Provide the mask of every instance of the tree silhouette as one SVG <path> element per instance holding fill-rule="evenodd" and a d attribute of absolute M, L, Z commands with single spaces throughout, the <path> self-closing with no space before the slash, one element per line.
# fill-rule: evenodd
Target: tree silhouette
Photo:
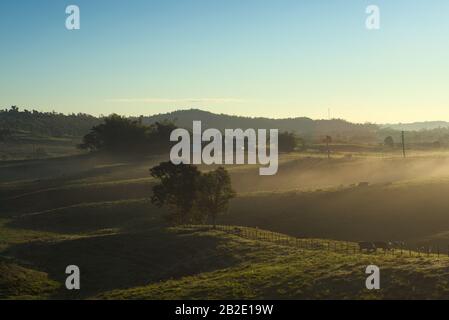
<path fill-rule="evenodd" d="M 329 144 L 332 143 L 332 137 L 328 135 L 324 138 L 324 141 L 326 144 L 328 159 L 330 159 L 330 148 Z"/>
<path fill-rule="evenodd" d="M 114 114 L 104 119 L 104 123 L 94 126 L 88 134 L 84 136 L 83 143 L 78 146 L 82 149 L 87 149 L 92 151 L 99 150 L 103 150 L 117 152 L 129 151 L 143 153 L 149 153 L 153 151 L 163 152 L 169 149 L 171 145 L 170 139 L 170 133 L 177 127 L 172 123 L 167 121 L 157 122 L 154 125 L 148 126 L 143 125 L 141 119 L 133 120 Z"/>
<path fill-rule="evenodd" d="M 114 151 L 135 149 L 144 146 L 146 140 L 149 128 L 138 123 L 138 121 L 133 121 L 115 114 L 104 119 L 104 123 L 96 126 L 92 128 L 91 132 L 84 137 L 83 142 L 80 146 L 80 148 L 92 150 L 96 150 L 105 149 Z"/>
<path fill-rule="evenodd" d="M 218 215 L 224 213 L 228 210 L 229 202 L 236 194 L 231 185 L 231 179 L 228 172 L 222 167 L 220 167 L 214 171 L 209 172 L 202 175 L 200 182 L 198 197 L 199 197 L 198 204 L 199 210 L 207 215 L 212 221 L 214 228 L 216 227 L 216 220 Z"/>
<path fill-rule="evenodd" d="M 150 172 L 153 177 L 158 179 L 161 182 L 153 187 L 153 195 L 151 199 L 152 203 L 159 207 L 166 206 L 169 210 L 169 214 L 167 218 L 170 223 L 175 224 L 195 223 L 202 222 L 194 211 L 197 198 L 199 181 L 201 174 L 196 166 L 183 164 L 175 165 L 170 162 L 164 162 L 150 169 Z"/>
<path fill-rule="evenodd" d="M 231 179 L 227 171 L 222 166 L 215 170 L 203 174 L 198 170 L 196 166 L 183 164 L 175 165 L 170 162 L 164 162 L 149 170 L 151 175 L 161 181 L 153 187 L 152 203 L 159 207 L 166 207 L 169 211 L 167 218 L 170 224 L 203 223 L 209 218 L 212 220 L 215 228 L 216 222 L 216 218 L 221 214 L 227 211 L 230 200 L 235 197 L 235 192 L 232 188 Z"/>
<path fill-rule="evenodd" d="M 393 148 L 394 146 L 394 141 L 392 137 L 391 136 L 387 136 L 384 140 L 384 145 L 390 148 Z"/>

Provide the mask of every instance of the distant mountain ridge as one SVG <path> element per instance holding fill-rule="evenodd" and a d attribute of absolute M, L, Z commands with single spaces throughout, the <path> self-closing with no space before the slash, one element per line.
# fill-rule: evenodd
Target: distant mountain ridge
<path fill-rule="evenodd" d="M 187 110 L 180 110 L 168 113 L 154 115 L 142 118 L 143 124 L 150 124 L 158 121 L 169 120 L 174 122 L 178 127 L 191 128 L 193 121 L 198 120 L 202 122 L 203 128 L 215 128 L 220 130 L 237 128 L 246 129 L 250 128 L 257 129 L 278 129 L 281 131 L 292 131 L 303 136 L 336 135 L 364 136 L 373 134 L 380 128 L 376 125 L 372 124 L 356 124 L 341 119 L 323 120 L 313 120 L 309 118 L 302 117 L 279 119 L 275 119 L 260 117 L 251 117 L 235 116 L 223 114 L 217 114 L 197 109 L 191 109 Z"/>
<path fill-rule="evenodd" d="M 431 130 L 441 128 L 449 128 L 449 122 L 443 121 L 426 121 L 422 122 L 405 123 L 391 124 L 385 124 L 380 126 L 383 128 L 388 128 L 396 130 L 410 131 Z"/>
<path fill-rule="evenodd" d="M 201 120 L 203 129 L 214 128 L 221 130 L 238 128 L 245 129 L 251 128 L 256 129 L 278 129 L 282 131 L 294 132 L 303 138 L 307 138 L 318 141 L 328 134 L 336 141 L 369 142 L 380 142 L 388 135 L 396 136 L 400 130 L 419 132 L 424 129 L 428 129 L 427 140 L 438 140 L 441 135 L 447 134 L 447 132 L 431 133 L 431 129 L 438 129 L 435 131 L 449 130 L 449 122 L 441 121 L 434 121 L 397 124 L 385 124 L 381 125 L 366 123 L 362 124 L 352 123 L 342 119 L 316 120 L 304 117 L 277 119 L 262 117 L 248 117 L 214 113 L 197 109 L 188 109 L 159 114 L 128 118 L 136 120 L 140 119 L 144 124 L 148 125 L 166 120 L 174 122 L 176 126 L 190 129 L 194 120 Z M 88 133 L 92 127 L 101 123 L 103 118 L 80 113 L 67 115 L 53 112 L 40 112 L 33 110 L 20 110 L 16 106 L 9 109 L 0 110 L 0 132 L 21 131 L 50 136 L 82 136 Z"/>

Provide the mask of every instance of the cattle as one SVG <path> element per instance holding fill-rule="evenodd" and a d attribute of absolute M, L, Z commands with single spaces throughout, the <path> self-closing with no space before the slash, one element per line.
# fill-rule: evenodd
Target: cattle
<path fill-rule="evenodd" d="M 373 242 L 360 242 L 358 243 L 360 252 L 361 251 L 365 250 L 368 252 L 377 252 L 377 248 L 378 249 L 384 250 L 382 251 L 385 252 L 393 250 L 396 245 L 398 245 L 403 248 L 403 243 L 401 242 L 397 242 L 395 243 L 393 242 L 375 241 Z"/>
<path fill-rule="evenodd" d="M 375 252 L 376 250 L 376 246 L 371 242 L 360 242 L 358 243 L 359 247 L 360 252 L 361 251 L 366 250 L 368 252 Z"/>
<path fill-rule="evenodd" d="M 373 242 L 374 247 L 375 245 L 376 250 L 379 249 L 383 250 L 384 252 L 389 251 L 393 249 L 393 246 L 391 242 L 382 242 L 378 241 L 380 242 Z"/>

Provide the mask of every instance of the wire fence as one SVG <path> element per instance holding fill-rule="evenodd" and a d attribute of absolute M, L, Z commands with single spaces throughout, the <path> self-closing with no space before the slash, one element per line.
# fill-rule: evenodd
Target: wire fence
<path fill-rule="evenodd" d="M 299 238 L 280 233 L 250 227 L 226 225 L 217 225 L 215 228 L 210 225 L 184 225 L 185 228 L 200 230 L 217 230 L 247 239 L 269 242 L 275 244 L 294 247 L 298 249 L 327 251 L 331 252 L 349 254 L 376 254 L 381 255 L 418 257 L 441 258 L 449 258 L 449 246 L 443 247 L 439 245 L 417 246 L 412 246 L 408 245 L 404 242 L 396 243 L 382 242 L 388 246 L 383 245 L 382 248 L 376 247 L 372 249 L 365 249 L 356 242 L 307 238 Z"/>

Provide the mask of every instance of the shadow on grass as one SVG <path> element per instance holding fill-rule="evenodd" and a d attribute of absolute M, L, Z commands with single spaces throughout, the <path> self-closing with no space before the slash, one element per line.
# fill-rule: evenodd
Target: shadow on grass
<path fill-rule="evenodd" d="M 89 233 L 105 229 L 113 229 L 130 230 L 150 228 L 158 226 L 164 226 L 163 211 L 151 205 L 150 201 L 145 199 L 139 199 L 137 200 L 130 200 L 77 205 L 69 207 L 46 211 L 35 214 L 27 215 L 17 218 L 8 223 L 7 227 L 39 231 L 53 232 L 67 234 L 72 234 Z"/>
<path fill-rule="evenodd" d="M 61 289 L 55 298 L 83 299 L 108 290 L 130 288 L 156 282 L 210 271 L 231 266 L 238 262 L 234 255 L 221 246 L 222 240 L 206 234 L 179 234 L 161 229 L 152 229 L 144 232 L 111 235 L 70 240 L 54 243 L 37 242 L 13 246 L 8 249 L 5 253 L 23 263 L 31 265 L 39 270 L 47 272 L 51 278 L 63 284 Z M 81 291 L 66 291 L 64 285 L 66 277 L 65 270 L 68 265 L 77 265 L 81 271 Z"/>

